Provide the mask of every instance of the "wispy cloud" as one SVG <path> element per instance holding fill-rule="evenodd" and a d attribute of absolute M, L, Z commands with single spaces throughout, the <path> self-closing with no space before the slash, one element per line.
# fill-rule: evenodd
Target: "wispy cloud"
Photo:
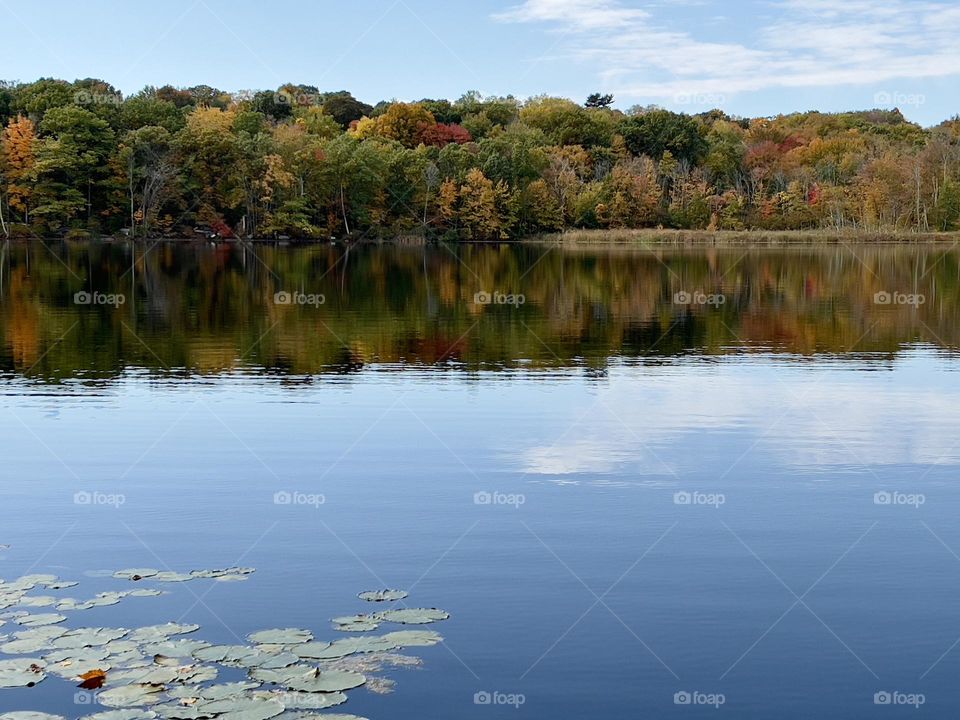
<path fill-rule="evenodd" d="M 604 88 L 627 97 L 669 98 L 692 93 L 733 94 L 780 88 L 811 88 L 850 85 L 871 85 L 896 80 L 960 76 L 960 46 L 955 35 L 960 23 L 960 9 L 954 1 L 916 0 L 785 0 L 755 5 L 755 26 L 739 30 L 750 39 L 737 41 L 718 34 L 730 29 L 705 22 L 691 30 L 689 16 L 679 29 L 675 7 L 672 14 L 662 5 L 647 4 L 642 10 L 619 0 L 528 0 L 494 17 L 501 22 L 540 23 L 565 34 L 566 56 L 593 65 Z"/>

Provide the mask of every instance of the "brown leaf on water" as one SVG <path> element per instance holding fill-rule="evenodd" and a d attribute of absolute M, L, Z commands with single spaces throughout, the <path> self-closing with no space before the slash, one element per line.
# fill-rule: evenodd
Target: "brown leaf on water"
<path fill-rule="evenodd" d="M 106 679 L 106 672 L 99 669 L 94 669 L 77 677 L 82 681 L 78 686 L 78 687 L 89 690 L 98 689 L 102 687 Z"/>

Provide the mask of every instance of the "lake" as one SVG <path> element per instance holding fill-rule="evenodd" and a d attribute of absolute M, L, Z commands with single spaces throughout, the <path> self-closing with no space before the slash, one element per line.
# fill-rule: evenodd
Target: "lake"
<path fill-rule="evenodd" d="M 31 594 L 83 597 L 131 587 L 110 574 L 125 567 L 179 572 L 236 566 L 257 568 L 244 582 L 141 583 L 168 593 L 65 614 L 64 627 L 137 627 L 170 621 L 201 624 L 197 639 L 229 645 L 262 628 L 305 628 L 333 640 L 330 618 L 381 609 L 356 598 L 360 591 L 394 588 L 410 591 L 405 607 L 443 608 L 451 619 L 425 626 L 444 635 L 442 644 L 409 650 L 423 665 L 382 673 L 397 682 L 392 694 L 355 689 L 336 711 L 375 718 L 737 717 L 766 718 L 914 716 L 916 707 L 943 718 L 960 712 L 955 678 L 960 669 L 960 371 L 960 250 L 937 245 L 838 245 L 779 248 L 563 247 L 550 245 L 293 247 L 161 243 L 157 245 L 34 243 L 3 246 L 0 295 L 3 451 L 0 578 L 47 572 L 81 585 Z M 77 703 L 76 683 L 51 676 L 36 687 L 0 691 L 0 711 L 34 710 L 76 717 L 105 709 Z M 0 634 L 19 630 L 10 615 Z"/>

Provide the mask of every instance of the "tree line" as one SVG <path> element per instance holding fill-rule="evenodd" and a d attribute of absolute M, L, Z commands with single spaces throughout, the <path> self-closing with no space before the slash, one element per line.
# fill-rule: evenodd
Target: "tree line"
<path fill-rule="evenodd" d="M 6 236 L 97 235 L 259 237 L 319 238 L 419 234 L 448 239 L 499 240 L 577 228 L 669 228 L 723 230 L 781 230 L 948 231 L 960 228 L 960 116 L 929 129 L 907 121 L 897 109 L 829 114 L 810 112 L 767 118 L 735 118 L 719 110 L 690 115 L 650 106 L 616 111 L 611 95 L 592 94 L 583 105 L 556 97 L 484 97 L 473 91 L 456 100 L 363 103 L 346 91 L 324 92 L 307 85 L 285 85 L 277 90 L 229 94 L 209 86 L 147 88 L 127 98 L 101 79 L 68 81 L 46 78 L 30 83 L 0 82 L 0 228 Z"/>

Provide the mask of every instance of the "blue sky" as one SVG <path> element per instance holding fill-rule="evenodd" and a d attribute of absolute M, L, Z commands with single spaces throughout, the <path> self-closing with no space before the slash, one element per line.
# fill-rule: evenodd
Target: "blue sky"
<path fill-rule="evenodd" d="M 754 116 L 811 109 L 828 111 L 899 106 L 906 116 L 928 126 L 960 113 L 960 4 L 955 0 L 650 0 L 477 0 L 457 3 L 434 0 L 362 0 L 306 3 L 301 0 L 165 0 L 156 3 L 91 0 L 81 3 L 52 0 L 28 4 L 0 0 L 0 22 L 5 30 L 0 50 L 0 78 L 27 81 L 41 76 L 102 77 L 128 94 L 148 84 L 209 84 L 231 91 L 274 88 L 285 82 L 303 82 L 325 90 L 348 89 L 363 100 L 457 97 L 467 90 L 524 97 L 545 93 L 581 100 L 592 91 L 613 92 L 619 107 L 653 104 L 693 113 L 717 106 L 733 114 Z"/>

